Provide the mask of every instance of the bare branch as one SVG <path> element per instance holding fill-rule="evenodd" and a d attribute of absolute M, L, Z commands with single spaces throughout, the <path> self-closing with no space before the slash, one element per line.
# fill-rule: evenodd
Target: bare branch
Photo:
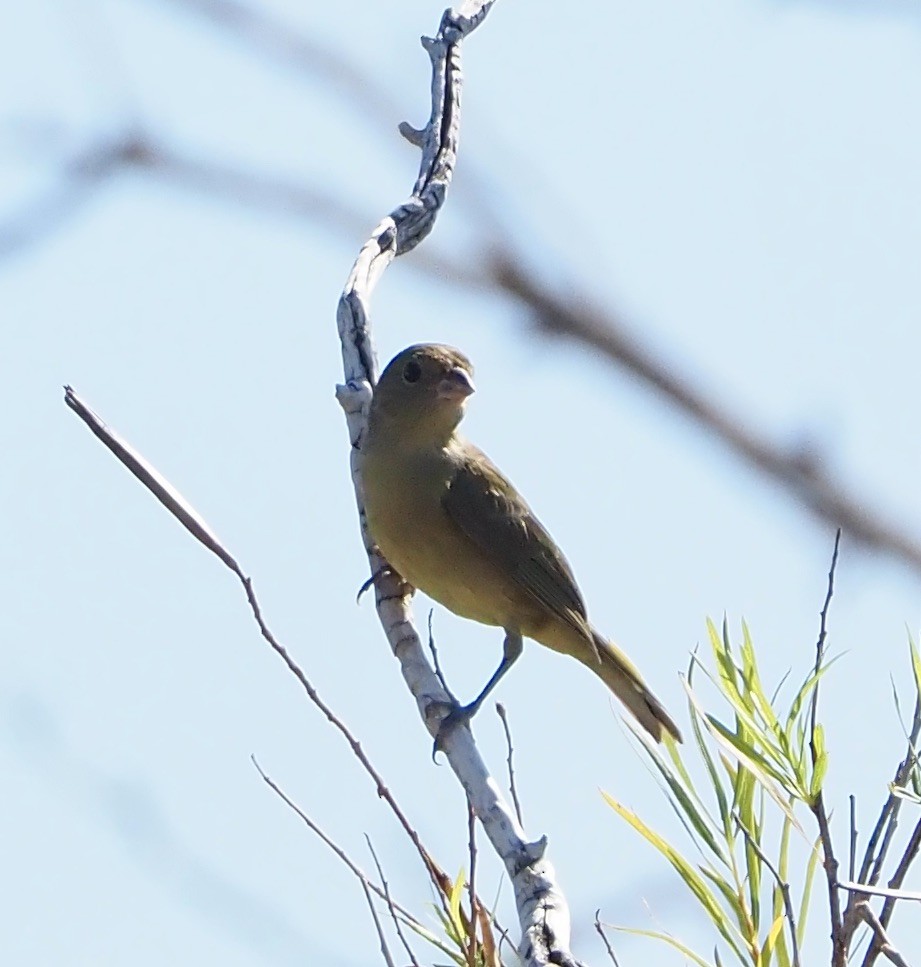
<path fill-rule="evenodd" d="M 921 575 L 921 536 L 909 532 L 903 522 L 892 520 L 868 498 L 841 485 L 815 452 L 773 442 L 686 374 L 669 366 L 611 311 L 592 305 L 581 292 L 553 290 L 526 266 L 525 257 L 501 225 L 496 211 L 478 190 L 468 194 L 466 208 L 480 231 L 482 242 L 466 257 L 444 257 L 430 246 L 408 263 L 410 268 L 465 289 L 504 293 L 522 307 L 545 334 L 568 338 L 596 352 L 659 395 L 758 472 L 767 476 L 823 523 L 839 526 L 859 545 L 894 558 Z M 62 163 L 59 182 L 0 228 L 0 259 L 42 239 L 80 209 L 108 179 L 127 166 L 147 171 L 174 185 L 315 224 L 354 240 L 364 232 L 365 219 L 342 201 L 317 188 L 226 165 L 223 161 L 192 157 L 132 128 L 116 139 L 93 144 Z M 394 100 L 382 94 L 379 81 L 321 43 L 298 32 L 295 27 L 239 0 L 173 0 L 174 4 L 221 27 L 275 64 L 285 62 L 307 76 L 321 78 L 354 109 L 382 122 L 396 116 Z M 404 124 L 400 129 L 412 140 L 411 127 Z"/>
<path fill-rule="evenodd" d="M 881 892 L 877 886 L 897 828 L 903 801 L 894 791 L 905 784 L 917 760 L 916 745 L 921 734 L 921 699 L 917 699 L 911 729 L 907 738 L 907 749 L 905 757 L 897 768 L 890 793 L 885 802 L 869 839 L 857 878 L 857 883 L 838 884 L 851 891 L 844 914 L 844 931 L 849 943 L 861 920 L 857 906 L 864 897 L 870 894 L 888 896 L 893 892 Z M 872 944 L 867 953 L 867 957 L 873 949 Z M 863 890 L 858 890 L 857 886 L 864 886 Z"/>
<path fill-rule="evenodd" d="M 467 960 L 469 967 L 476 967 L 477 961 L 477 931 L 479 903 L 475 888 L 477 856 L 476 833 L 476 814 L 472 804 L 468 798 L 467 803 L 468 825 L 468 850 L 469 864 L 468 889 L 468 899 L 470 910 L 468 936 Z"/>
<path fill-rule="evenodd" d="M 911 901 L 921 902 L 921 891 L 916 891 L 896 890 L 883 887 L 872 886 L 868 884 L 846 881 L 841 881 L 838 886 L 846 890 L 857 893 L 885 897 L 890 897 L 897 900 L 901 899 Z"/>
<path fill-rule="evenodd" d="M 900 888 L 909 869 L 921 850 L 921 819 L 916 824 L 900 861 L 894 874 L 889 881 L 890 893 L 887 894 L 879 920 L 882 929 L 888 927 L 897 902 L 903 898 Z M 880 934 L 874 930 L 875 936 L 866 953 L 861 967 L 871 967 L 880 953 L 884 953 L 887 957 L 891 957 L 884 949 L 885 944 L 881 939 Z M 852 894 L 852 898 L 859 898 L 859 894 Z"/>
<path fill-rule="evenodd" d="M 536 327 L 545 334 L 570 339 L 600 354 L 604 359 L 633 376 L 726 445 L 736 455 L 781 486 L 823 522 L 843 529 L 852 539 L 869 549 L 894 557 L 921 574 L 921 539 L 907 535 L 905 523 L 887 520 L 881 512 L 869 510 L 872 502 L 842 488 L 812 452 L 799 449 L 789 450 L 772 443 L 737 418 L 734 411 L 710 397 L 688 376 L 671 368 L 610 312 L 589 303 L 585 295 L 557 292 L 544 285 L 537 274 L 527 270 L 517 252 L 495 251 L 491 275 L 497 286 L 527 309 Z"/>
<path fill-rule="evenodd" d="M 829 609 L 834 591 L 834 580 L 840 547 L 841 529 L 839 528 L 836 533 L 830 567 L 828 574 L 826 595 L 820 614 L 820 629 L 816 645 L 815 674 L 819 675 L 824 660 L 827 635 L 827 622 Z M 810 699 L 810 720 L 811 736 L 814 736 L 816 728 L 819 685 L 817 682 Z M 817 757 L 815 747 L 811 740 L 811 749 L 813 762 L 815 766 Z"/>
<path fill-rule="evenodd" d="M 826 875 L 833 950 L 832 967 L 846 967 L 850 934 L 844 930 L 838 884 L 838 861 L 835 857 L 823 792 L 820 788 L 810 808 L 817 819 L 823 852 L 823 867 Z M 827 590 L 820 616 L 820 627 L 816 648 L 815 669 L 816 675 L 820 672 L 824 661 L 827 632 L 827 621 L 829 609 L 834 590 L 834 579 L 840 545 L 841 533 L 840 527 L 836 533 L 832 558 L 828 576 Z M 813 767 L 819 762 L 815 738 L 819 685 L 817 681 L 810 699 L 810 749 Z"/>
<path fill-rule="evenodd" d="M 894 874 L 888 884 L 889 888 L 897 893 L 902 885 L 910 867 L 921 851 L 921 820 L 918 820 L 914 828 Z M 888 926 L 890 920 L 899 896 L 894 895 L 886 898 L 881 915 L 881 920 L 884 926 Z"/>
<path fill-rule="evenodd" d="M 251 755 L 251 761 L 264 782 L 307 826 L 343 863 L 360 881 L 367 884 L 368 888 L 383 900 L 388 900 L 384 889 L 368 879 L 367 875 L 363 871 L 336 842 L 331 839 L 281 788 L 263 769 L 255 757 Z M 408 909 L 391 900 L 393 906 L 407 921 L 419 923 Z"/>
<path fill-rule="evenodd" d="M 856 798 L 852 793 L 849 797 L 850 841 L 849 839 L 849 854 L 848 875 L 852 881 L 856 875 L 856 856 L 858 836 L 856 813 Z"/>
<path fill-rule="evenodd" d="M 521 805 L 518 797 L 515 779 L 513 756 L 514 752 L 511 733 L 506 710 L 503 704 L 496 702 L 496 711 L 502 723 L 506 740 L 507 754 L 507 767 L 509 779 L 509 788 L 519 823 L 523 824 Z"/>
<path fill-rule="evenodd" d="M 608 955 L 614 967 L 620 967 L 619 962 L 604 930 L 603 925 L 600 920 L 600 910 L 596 910 L 594 922 L 595 929 L 601 938 L 605 946 Z"/>
<path fill-rule="evenodd" d="M 436 38 L 422 40 L 432 62 L 432 110 L 427 126 L 414 140 L 421 145 L 422 158 L 411 198 L 383 219 L 359 253 L 340 298 L 337 321 L 342 347 L 345 382 L 336 392 L 345 412 L 352 449 L 350 460 L 361 531 L 373 574 L 384 564 L 368 530 L 363 504 L 361 444 L 377 368 L 370 332 L 370 298 L 381 275 L 394 258 L 411 250 L 429 234 L 446 197 L 455 165 L 460 115 L 460 46 L 465 36 L 481 22 L 493 3 L 468 0 L 444 14 Z M 569 951 L 570 926 L 568 909 L 545 857 L 546 840 L 528 843 L 518 820 L 500 794 L 476 748 L 469 728 L 456 728 L 445 737 L 443 748 L 489 838 L 505 865 L 513 883 L 523 936 L 519 951 L 525 963 L 534 967 L 551 963 L 571 967 L 577 963 Z M 427 660 L 406 599 L 393 576 L 384 573 L 376 585 L 378 615 L 431 735 L 435 736 L 448 707 L 447 695 Z"/>
<path fill-rule="evenodd" d="M 61 162 L 55 184 L 46 192 L 24 205 L 19 212 L 0 226 L 0 261 L 42 241 L 69 218 L 81 210 L 95 195 L 104 182 L 127 163 L 132 147 L 132 139 L 106 140 L 87 146 Z"/>
<path fill-rule="evenodd" d="M 385 897 L 385 901 L 392 918 L 397 935 L 410 959 L 412 967 L 421 967 L 403 932 L 397 912 L 397 908 L 390 894 L 389 885 L 378 857 L 369 836 L 366 834 L 366 842 L 375 864 Z"/>
<path fill-rule="evenodd" d="M 241 580 L 252 613 L 264 639 L 282 660 L 311 700 L 348 743 L 353 753 L 374 782 L 378 796 L 386 802 L 415 847 L 425 866 L 440 896 L 451 880 L 425 849 L 418 834 L 396 801 L 380 774 L 371 763 L 359 742 L 344 723 L 325 702 L 283 644 L 277 640 L 265 622 L 252 582 L 232 555 L 186 499 L 147 461 L 118 435 L 69 387 L 65 387 L 65 402 L 85 422 L 88 427 L 194 537 L 221 560 Z"/>
<path fill-rule="evenodd" d="M 396 967 L 390 954 L 384 933 L 370 891 L 366 882 L 361 882 L 365 895 L 375 926 L 379 941 L 381 952 L 388 967 Z"/>
<path fill-rule="evenodd" d="M 900 953 L 893 947 L 884 927 L 870 906 L 868 901 L 861 901 L 858 905 L 858 909 L 865 921 L 870 927 L 874 935 L 873 945 L 897 967 L 911 967 Z"/>
<path fill-rule="evenodd" d="M 243 581 L 247 581 L 237 562 L 194 508 L 159 472 L 100 418 L 76 393 L 70 386 L 65 386 L 65 402 L 83 421 L 94 434 L 116 457 L 169 511 L 201 543 L 214 554 Z"/>

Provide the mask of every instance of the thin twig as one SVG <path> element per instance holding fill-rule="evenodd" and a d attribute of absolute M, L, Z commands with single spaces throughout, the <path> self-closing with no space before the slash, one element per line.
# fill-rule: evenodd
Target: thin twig
<path fill-rule="evenodd" d="M 419 836 L 389 790 L 382 776 L 371 763 L 358 740 L 322 698 L 283 644 L 277 640 L 265 622 L 251 579 L 201 516 L 179 491 L 131 446 L 117 435 L 70 387 L 65 387 L 65 402 L 116 457 L 202 545 L 217 556 L 237 577 L 243 585 L 250 608 L 263 638 L 282 660 L 314 704 L 346 741 L 357 759 L 374 782 L 379 796 L 386 802 L 418 852 L 436 888 L 439 892 L 450 880 L 426 850 Z"/>
<path fill-rule="evenodd" d="M 900 889 L 910 867 L 921 851 L 921 820 L 917 821 L 907 845 L 894 874 L 888 882 L 888 886 L 892 893 L 886 897 L 879 919 L 881 925 L 884 929 L 888 927 L 898 901 L 903 898 L 900 894 Z M 864 957 L 861 967 L 872 967 L 879 953 L 885 953 L 881 945 L 879 934 L 877 932 Z"/>
<path fill-rule="evenodd" d="M 823 790 L 819 789 L 810 807 L 818 824 L 823 853 L 823 866 L 826 876 L 833 950 L 832 957 L 832 967 L 846 967 L 849 938 L 844 935 L 840 897 L 837 884 L 838 876 L 838 862 L 835 856 L 830 831 L 827 812 L 824 803 Z M 832 558 L 828 576 L 826 596 L 820 614 L 820 627 L 816 648 L 815 671 L 817 676 L 821 670 L 824 659 L 827 634 L 827 618 L 834 591 L 834 580 L 840 544 L 841 532 L 840 527 L 836 533 Z M 818 752 L 815 742 L 819 685 L 817 680 L 810 699 L 810 749 L 813 768 L 818 764 Z"/>
<path fill-rule="evenodd" d="M 410 959 L 411 964 L 415 967 L 421 967 L 403 932 L 397 912 L 396 906 L 390 894 L 389 885 L 369 835 L 366 834 L 365 839 L 375 864 L 385 897 L 385 901 L 392 918 L 397 935 Z"/>
<path fill-rule="evenodd" d="M 468 883 L 468 899 L 470 911 L 468 930 L 468 942 L 467 955 L 468 967 L 476 967 L 477 957 L 477 931 L 479 903 L 475 887 L 477 859 L 476 830 L 476 815 L 471 802 L 468 797 L 467 802 L 468 840 L 469 872 Z"/>
<path fill-rule="evenodd" d="M 856 797 L 851 793 L 849 800 L 850 833 L 849 854 L 849 878 L 853 881 L 856 874 L 856 858 L 858 835 L 856 820 Z"/>
<path fill-rule="evenodd" d="M 781 891 L 786 919 L 791 941 L 792 955 L 792 967 L 801 967 L 800 963 L 797 933 L 797 925 L 793 907 L 789 883 L 782 878 L 778 870 L 765 853 L 737 814 L 732 814 L 737 826 L 742 832 L 748 844 L 756 854 L 762 863 L 769 869 Z"/>
<path fill-rule="evenodd" d="M 337 389 L 337 397 L 345 412 L 350 444 L 350 466 L 361 532 L 373 571 L 381 562 L 380 555 L 369 529 L 364 504 L 362 440 L 378 371 L 371 331 L 370 300 L 377 284 L 393 260 L 417 247 L 432 231 L 451 184 L 457 158 L 462 73 L 460 67 L 462 41 L 485 19 L 495 0 L 461 0 L 456 7 L 444 12 L 436 38 L 422 38 L 432 66 L 431 111 L 428 123 L 420 132 L 405 124 L 399 130 L 422 151 L 419 171 L 409 199 L 381 219 L 359 252 L 346 281 L 336 311 L 342 353 L 344 381 Z M 452 729 L 439 746 L 473 804 L 485 832 L 511 877 L 522 934 L 519 953 L 529 967 L 552 963 L 565 967 L 578 964 L 569 949 L 571 931 L 568 908 L 549 863 L 545 863 L 546 837 L 529 843 L 519 822 L 492 780 L 467 728 Z M 436 737 L 451 704 L 426 657 L 407 600 L 399 598 L 386 579 L 377 586 L 378 616 L 428 730 Z"/>
<path fill-rule="evenodd" d="M 612 946 L 607 937 L 600 919 L 600 908 L 595 912 L 594 926 L 596 931 L 601 938 L 605 946 L 608 955 L 614 967 L 620 967 L 618 960 Z"/>
<path fill-rule="evenodd" d="M 428 637 L 427 642 L 430 654 L 431 654 L 435 673 L 439 681 L 447 694 L 448 694 L 454 702 L 456 699 L 449 687 L 441 667 L 437 648 L 433 631 L 433 619 L 434 609 L 429 609 L 427 620 L 427 625 Z"/>
<path fill-rule="evenodd" d="M 921 891 L 898 890 L 856 882 L 842 881 L 837 884 L 843 889 L 854 893 L 893 898 L 897 900 L 903 900 L 921 902 Z"/>
<path fill-rule="evenodd" d="M 864 900 L 858 904 L 858 909 L 863 919 L 870 926 L 875 938 L 870 946 L 874 947 L 897 967 L 911 967 L 901 954 L 896 950 L 889 939 L 884 926 L 881 921 L 877 918 L 868 901 Z"/>
<path fill-rule="evenodd" d="M 379 940 L 381 952 L 388 967 L 396 967 L 390 954 L 385 935 L 372 898 L 371 893 L 366 883 L 362 881 L 362 885 L 365 895 L 373 920 Z"/>
<path fill-rule="evenodd" d="M 827 618 L 834 591 L 834 581 L 839 552 L 841 536 L 841 531 L 839 527 L 836 532 L 831 563 L 828 574 L 826 595 L 820 614 L 820 628 L 815 650 L 816 651 L 815 670 L 817 676 L 821 670 L 824 658 L 827 635 Z M 819 686 L 818 682 L 812 692 L 810 703 L 810 720 L 811 734 L 815 735 Z M 816 762 L 816 751 L 812 745 L 813 766 Z"/>
<path fill-rule="evenodd" d="M 888 850 L 897 825 L 903 799 L 891 791 L 882 809 L 876 825 L 870 838 L 858 878 L 862 882 L 876 884 L 879 880 Z M 921 735 L 921 699 L 916 699 L 911 730 L 907 738 L 907 753 L 897 768 L 892 785 L 893 789 L 904 787 L 917 760 L 916 745 Z M 878 853 L 876 846 L 880 843 Z"/>
<path fill-rule="evenodd" d="M 906 848 L 895 871 L 888 884 L 889 888 L 895 891 L 900 889 L 910 867 L 921 851 L 921 820 L 918 820 L 907 843 Z M 885 902 L 881 916 L 881 921 L 885 927 L 889 924 L 898 896 L 890 896 Z"/>
<path fill-rule="evenodd" d="M 496 710 L 503 725 L 507 748 L 507 764 L 510 794 L 512 798 L 518 820 L 523 826 L 522 810 L 517 792 L 513 760 L 513 744 L 506 710 L 502 702 L 496 702 Z"/>
<path fill-rule="evenodd" d="M 255 757 L 251 755 L 251 761 L 264 782 L 344 864 L 351 872 L 382 900 L 386 900 L 387 896 L 382 888 L 368 878 L 366 873 L 355 863 L 341 847 L 324 832 L 321 827 L 302 810 L 263 769 Z M 409 910 L 395 901 L 390 901 L 407 923 L 419 925 L 419 922 Z"/>
<path fill-rule="evenodd" d="M 897 829 L 903 800 L 891 790 L 884 804 L 867 844 L 856 883 L 869 887 L 877 887 L 883 868 Z M 916 699 L 911 729 L 907 737 L 907 753 L 896 770 L 891 789 L 903 787 L 916 761 L 916 745 L 921 734 L 921 698 Z M 856 907 L 864 895 L 868 895 L 876 890 L 851 891 L 844 915 L 844 931 L 848 944 L 861 920 Z"/>

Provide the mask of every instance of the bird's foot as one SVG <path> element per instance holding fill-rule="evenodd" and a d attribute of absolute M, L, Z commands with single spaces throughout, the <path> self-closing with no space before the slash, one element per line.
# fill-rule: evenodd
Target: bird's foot
<path fill-rule="evenodd" d="M 399 581 L 399 597 L 403 598 L 412 597 L 415 589 L 407 582 L 391 567 L 385 564 L 379 568 L 367 579 L 363 583 L 357 592 L 356 603 L 360 603 L 362 596 L 372 587 L 376 585 L 379 579 L 388 576 L 395 576 Z"/>
<path fill-rule="evenodd" d="M 448 736 L 455 728 L 469 724 L 470 720 L 479 708 L 478 703 L 475 702 L 465 706 L 456 702 L 448 703 L 432 703 L 437 707 L 445 707 L 449 709 L 448 713 L 441 719 L 433 747 L 432 757 L 434 762 L 437 753 L 444 750 L 444 745 Z"/>

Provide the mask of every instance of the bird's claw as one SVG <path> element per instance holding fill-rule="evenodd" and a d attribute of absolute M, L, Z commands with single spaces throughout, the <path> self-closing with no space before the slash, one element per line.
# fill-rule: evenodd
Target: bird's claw
<path fill-rule="evenodd" d="M 399 595 L 401 598 L 412 597 L 414 593 L 414 588 L 407 582 L 388 564 L 385 564 L 373 572 L 369 578 L 365 580 L 357 592 L 356 603 L 360 604 L 362 596 L 372 587 L 376 585 L 378 580 L 386 576 L 395 576 L 399 582 Z"/>
<path fill-rule="evenodd" d="M 434 762 L 438 752 L 445 752 L 445 742 L 449 734 L 456 728 L 463 725 L 469 725 L 469 722 L 476 710 L 475 704 L 464 706 L 454 702 L 440 702 L 435 704 L 442 707 L 446 707 L 450 709 L 440 722 L 433 746 L 432 757 Z"/>

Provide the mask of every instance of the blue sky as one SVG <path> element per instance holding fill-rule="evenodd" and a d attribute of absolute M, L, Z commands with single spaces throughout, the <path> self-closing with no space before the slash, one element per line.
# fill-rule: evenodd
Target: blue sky
<path fill-rule="evenodd" d="M 319 188 L 360 214 L 367 228 L 346 230 L 220 200 L 135 169 L 118 172 L 53 229 L 0 260 L 4 358 L 2 598 L 7 646 L 0 650 L 0 766 L 5 776 L 3 886 L 5 960 L 33 964 L 365 964 L 378 954 L 358 884 L 259 781 L 249 755 L 366 867 L 365 832 L 374 840 L 396 896 L 424 913 L 427 882 L 367 779 L 259 638 L 234 579 L 179 528 L 63 407 L 61 385 L 69 382 L 192 501 L 255 578 L 270 624 L 359 737 L 441 863 L 453 874 L 466 863 L 464 804 L 448 768 L 431 765 L 428 741 L 368 602 L 353 604 L 365 572 L 349 483 L 346 429 L 332 392 L 341 374 L 333 309 L 363 235 L 410 190 L 418 159 L 394 128 L 427 116 L 428 62 L 416 38 L 436 28 L 442 7 L 414 0 L 395 5 L 270 3 L 262 8 L 360 67 L 394 104 L 394 117 L 341 97 L 313 73 L 271 61 L 171 2 L 37 2 L 0 13 L 0 227 L 60 183 L 60 158 L 134 123 L 186 154 Z M 918 266 L 921 259 L 921 18 L 906 3 L 674 2 L 554 5 L 501 0 L 465 50 L 464 120 L 457 182 L 430 248 L 472 260 L 484 241 L 473 198 L 497 208 L 543 276 L 571 280 L 626 318 L 644 340 L 777 443 L 814 442 L 839 478 L 918 534 Z M 381 362 L 412 341 L 446 341 L 462 347 L 478 368 L 466 429 L 519 486 L 573 562 L 595 623 L 624 645 L 667 705 L 687 721 L 679 678 L 710 617 L 749 622 L 768 683 L 802 675 L 812 658 L 833 535 L 643 387 L 576 348 L 540 339 L 515 307 L 413 272 L 413 255 L 390 268 L 374 300 L 374 330 Z M 603 788 L 682 843 L 681 832 L 594 676 L 532 644 L 499 693 L 511 716 L 527 830 L 544 834 L 573 908 L 577 954 L 599 961 L 591 917 L 672 932 L 709 951 L 709 934 L 669 870 L 601 801 Z M 866 830 L 902 750 L 890 678 L 908 695 L 907 637 L 921 622 L 918 578 L 845 542 L 831 619 L 831 649 L 844 654 L 823 686 L 835 831 L 843 847 L 849 793 Z M 439 651 L 457 694 L 473 695 L 500 655 L 500 636 L 435 610 Z M 485 711 L 474 731 L 498 775 L 505 754 L 499 722 Z M 895 918 L 892 935 L 909 960 L 921 958 L 915 909 Z M 681 963 L 641 941 L 622 941 L 623 962 Z M 811 951 L 820 957 L 827 932 L 816 897 Z M 498 871 L 481 852 L 484 896 L 497 889 Z"/>

